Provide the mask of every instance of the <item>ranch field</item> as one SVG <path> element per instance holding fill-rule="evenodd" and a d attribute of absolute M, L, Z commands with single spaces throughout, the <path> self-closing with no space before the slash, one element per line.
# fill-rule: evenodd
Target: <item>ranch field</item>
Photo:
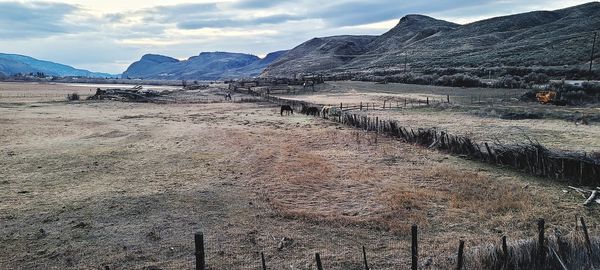
<path fill-rule="evenodd" d="M 531 139 L 553 149 L 572 151 L 598 152 L 600 148 L 600 106 L 559 107 L 551 105 L 542 105 L 535 102 L 522 102 L 517 99 L 527 90 L 518 89 L 460 88 L 397 84 L 380 85 L 369 82 L 330 82 L 313 93 L 306 93 L 298 95 L 278 95 L 279 97 L 335 106 L 352 106 L 352 111 L 358 114 L 376 116 L 382 119 L 397 120 L 401 125 L 416 128 L 437 128 L 456 135 L 465 135 L 480 142 L 522 143 Z M 581 125 L 576 121 L 584 116 L 588 121 L 589 125 Z M 363 102 L 363 111 L 358 110 L 357 106 Z M 428 97 L 430 101 L 430 106 L 424 106 Z M 382 109 L 385 100 L 388 109 Z M 365 107 L 375 105 L 375 109 Z M 417 105 L 417 99 L 423 103 Z M 449 97 L 451 103 L 446 103 Z"/>
<path fill-rule="evenodd" d="M 466 241 L 467 266 L 471 263 L 469 255 L 489 244 L 497 244 L 504 234 L 511 242 L 536 236 L 536 220 L 545 218 L 548 233 L 575 233 L 576 217 L 584 217 L 593 235 L 597 235 L 600 218 L 599 206 L 584 207 L 582 197 L 562 183 L 544 180 L 339 125 L 326 120 L 302 115 L 279 116 L 279 107 L 269 103 L 235 103 L 229 102 L 161 104 L 108 101 L 85 101 L 67 102 L 58 96 L 74 92 L 92 94 L 89 87 L 0 83 L 0 269 L 194 269 L 194 232 L 204 232 L 208 269 L 260 269 L 260 252 L 264 252 L 269 269 L 315 269 L 314 252 L 320 252 L 325 269 L 363 269 L 361 247 L 365 246 L 371 269 L 410 269 L 410 225 L 418 224 L 421 269 L 452 269 L 459 238 Z M 579 150 L 598 149 L 600 128 L 597 122 L 582 127 L 563 119 L 523 120 L 505 120 L 494 117 L 482 117 L 471 112 L 475 107 L 445 107 L 441 105 L 424 108 L 376 111 L 422 127 L 440 126 L 453 131 L 471 132 L 481 138 L 493 139 L 491 133 L 503 139 L 517 127 L 548 146 Z M 337 83 L 322 92 L 291 97 L 308 100 L 325 100 L 335 104 L 349 91 L 355 91 L 359 102 L 369 95 L 374 102 L 387 95 L 432 95 L 428 92 L 360 90 L 361 83 Z M 594 111 L 598 108 L 576 109 Z"/>

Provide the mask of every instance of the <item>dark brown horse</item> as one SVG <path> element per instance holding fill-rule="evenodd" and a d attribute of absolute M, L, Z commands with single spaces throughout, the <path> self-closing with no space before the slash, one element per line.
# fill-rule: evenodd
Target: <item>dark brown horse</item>
<path fill-rule="evenodd" d="M 283 105 L 282 104 L 280 113 L 283 117 L 284 110 L 287 114 L 288 115 L 290 115 L 290 112 L 293 116 L 293 110 L 291 106 L 287 105 Z"/>
<path fill-rule="evenodd" d="M 310 107 L 303 104 L 302 107 L 301 113 L 308 115 L 318 116 L 320 111 L 319 108 L 315 107 Z"/>

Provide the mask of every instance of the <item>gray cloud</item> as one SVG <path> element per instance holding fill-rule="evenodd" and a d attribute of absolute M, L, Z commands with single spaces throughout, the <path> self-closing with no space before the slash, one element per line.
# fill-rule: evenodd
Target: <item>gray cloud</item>
<path fill-rule="evenodd" d="M 301 20 L 305 19 L 299 16 L 283 14 L 279 14 L 277 15 L 267 16 L 263 17 L 248 19 L 240 19 L 236 20 L 230 19 L 206 19 L 186 21 L 177 23 L 177 27 L 181 29 L 191 29 L 210 28 L 233 27 L 244 27 L 261 25 L 270 24 L 278 24 L 293 21 Z"/>
<path fill-rule="evenodd" d="M 141 13 L 145 13 L 145 20 L 152 21 L 158 21 L 167 23 L 170 22 L 178 22 L 202 18 L 218 16 L 221 12 L 217 5 L 219 3 L 194 3 L 165 6 L 159 6 L 146 10 L 141 11 Z"/>
<path fill-rule="evenodd" d="M 543 1 L 539 0 L 438 0 L 416 1 L 381 0 L 283 0 L 279 1 L 265 0 L 242 0 L 231 2 L 191 3 L 161 6 L 104 14 L 94 13 L 94 8 L 85 4 L 73 5 L 49 2 L 30 2 L 11 0 L 4 2 L 0 1 L 0 51 L 24 54 L 91 69 L 116 73 L 121 71 L 129 64 L 145 53 L 158 53 L 185 59 L 202 51 L 232 51 L 259 54 L 264 54 L 272 51 L 292 48 L 313 37 L 346 34 L 366 34 L 377 35 L 387 31 L 386 26 L 376 26 L 362 27 L 366 24 L 396 20 L 407 14 L 423 14 L 442 19 L 466 21 L 500 15 L 523 12 L 545 8 L 554 9 L 582 3 L 586 0 Z M 184 31 L 203 28 L 216 28 L 216 31 Z M 237 33 L 254 32 L 268 34 L 244 35 Z"/>
<path fill-rule="evenodd" d="M 231 5 L 232 8 L 245 9 L 260 9 L 269 8 L 280 5 L 285 3 L 294 2 L 293 0 L 281 0 L 277 1 L 269 0 L 243 0 L 235 2 Z"/>
<path fill-rule="evenodd" d="M 61 33 L 66 33 L 72 30 L 72 25 L 65 21 L 65 16 L 71 14 L 79 8 L 69 4 L 46 2 L 35 2 L 31 3 L 17 2 L 0 2 L 0 39 L 26 38 L 37 37 L 42 37 L 49 36 Z"/>

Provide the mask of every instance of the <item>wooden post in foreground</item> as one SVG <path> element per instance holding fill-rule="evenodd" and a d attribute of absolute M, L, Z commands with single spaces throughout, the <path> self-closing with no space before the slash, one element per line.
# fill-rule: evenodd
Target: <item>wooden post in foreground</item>
<path fill-rule="evenodd" d="M 204 248 L 203 233 L 201 232 L 197 232 L 194 237 L 195 241 L 195 246 L 196 266 L 196 270 L 205 270 L 205 255 Z"/>
<path fill-rule="evenodd" d="M 261 261 L 262 267 L 263 270 L 267 270 L 266 263 L 264 256 L 264 253 L 262 252 L 260 253 L 261 257 Z"/>
<path fill-rule="evenodd" d="M 315 256 L 317 267 L 318 270 L 323 270 L 322 264 L 321 262 L 320 255 L 319 253 L 315 253 Z"/>
<path fill-rule="evenodd" d="M 362 246 L 363 255 L 363 259 L 365 268 L 365 270 L 369 270 L 368 262 L 367 260 L 366 251 L 364 246 Z"/>
<path fill-rule="evenodd" d="M 538 249 L 537 253 L 538 257 L 538 262 L 539 262 L 538 266 L 539 270 L 544 268 L 545 258 L 546 251 L 544 241 L 545 239 L 544 234 L 545 228 L 544 230 L 545 224 L 545 223 L 544 219 L 539 219 L 538 222 Z"/>
<path fill-rule="evenodd" d="M 417 270 L 418 268 L 418 246 L 417 235 L 418 231 L 417 229 L 417 225 L 412 225 L 411 230 L 412 237 L 411 254 L 411 262 L 412 260 L 411 269 L 413 270 Z"/>
<path fill-rule="evenodd" d="M 592 252 L 592 247 L 588 232 L 587 227 L 586 225 L 583 217 L 580 217 L 581 224 L 584 235 L 585 240 L 587 249 L 590 256 L 591 258 Z"/>
<path fill-rule="evenodd" d="M 508 249 L 507 245 L 506 236 L 503 236 L 502 238 L 502 242 L 503 260 L 503 264 L 504 270 L 507 266 L 508 260 Z"/>
<path fill-rule="evenodd" d="M 463 261 L 464 245 L 464 241 L 462 240 L 460 240 L 458 252 L 457 263 L 457 270 L 462 270 L 463 266 Z"/>

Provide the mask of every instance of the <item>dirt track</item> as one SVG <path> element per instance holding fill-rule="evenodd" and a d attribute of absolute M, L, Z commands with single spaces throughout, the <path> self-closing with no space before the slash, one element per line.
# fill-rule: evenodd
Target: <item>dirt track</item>
<path fill-rule="evenodd" d="M 140 104 L 111 102 L 51 103 L 0 103 L 0 225 L 0 269 L 80 269 L 84 268 L 137 269 L 154 266 L 164 269 L 193 269 L 193 232 L 203 231 L 206 236 L 208 261 L 211 269 L 256 269 L 260 264 L 258 252 L 264 251 L 270 266 L 276 269 L 312 269 L 314 252 L 322 252 L 325 266 L 330 269 L 360 269 L 360 246 L 366 245 L 373 269 L 399 269 L 409 265 L 408 227 L 413 223 L 421 225 L 422 264 L 432 258 L 432 268 L 448 265 L 460 238 L 465 239 L 469 247 L 497 240 L 506 232 L 511 240 L 534 235 L 535 219 L 543 217 L 552 228 L 557 225 L 565 232 L 572 231 L 574 215 L 586 216 L 592 228 L 598 223 L 597 210 L 587 211 L 580 205 L 581 199 L 577 193 L 563 193 L 564 186 L 547 184 L 518 174 L 474 163 L 389 139 L 345 128 L 323 120 L 299 115 L 280 117 L 277 108 L 267 104 Z M 280 241 L 285 237 L 293 241 Z"/>

